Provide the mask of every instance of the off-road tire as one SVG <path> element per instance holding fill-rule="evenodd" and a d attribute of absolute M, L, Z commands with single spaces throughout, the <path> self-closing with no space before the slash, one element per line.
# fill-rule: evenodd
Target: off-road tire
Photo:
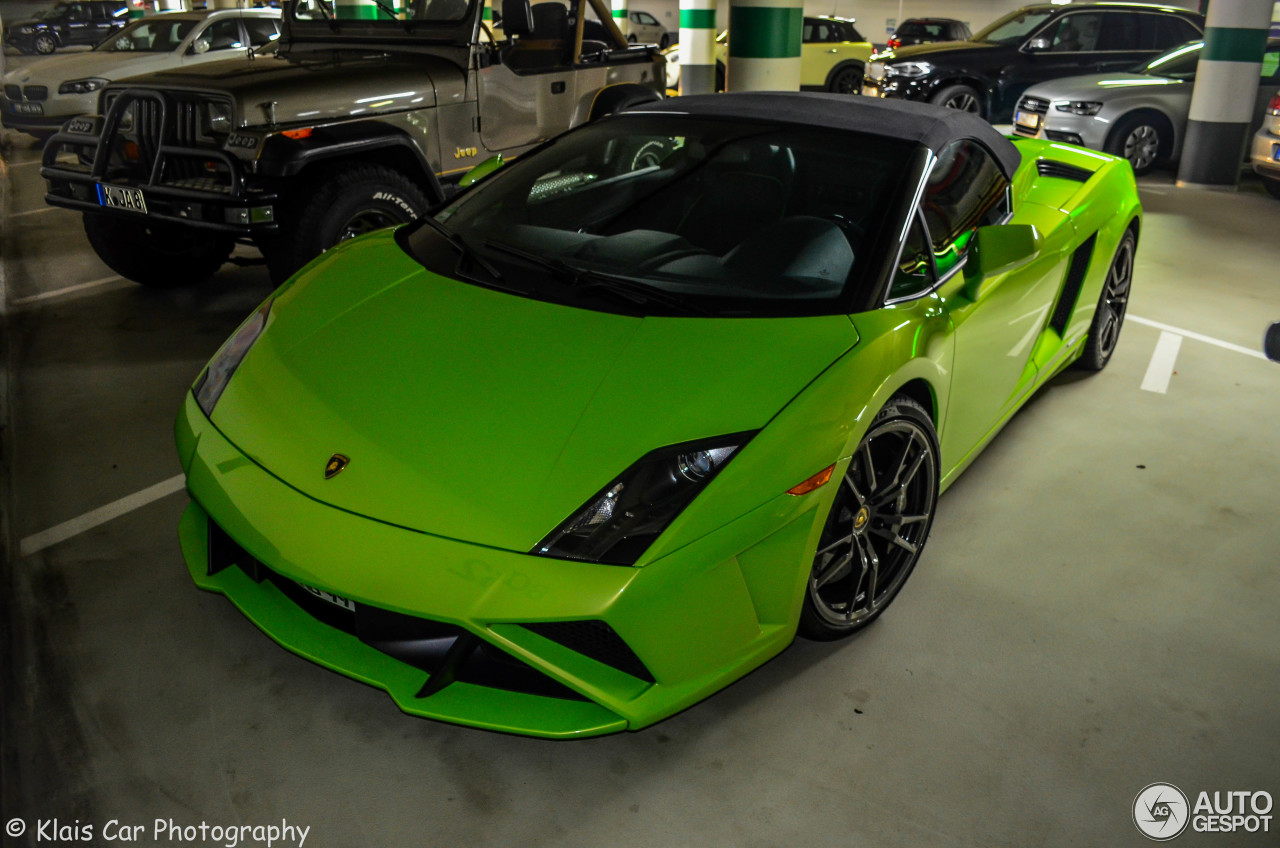
<path fill-rule="evenodd" d="M 156 288 L 169 288 L 201 282 L 217 271 L 228 258 L 235 245 L 233 237 L 183 226 L 145 220 L 131 220 L 110 215 L 85 214 L 83 224 L 90 244 L 101 260 L 121 276 L 145 286 Z"/>
<path fill-rule="evenodd" d="M 426 212 L 432 203 L 424 192 L 407 174 L 379 165 L 351 163 L 337 166 L 316 177 L 314 190 L 298 197 L 291 206 L 297 215 L 287 213 L 283 231 L 275 238 L 261 245 L 274 282 L 280 283 L 316 256 L 341 241 L 384 226 L 393 226 L 413 221 Z"/>

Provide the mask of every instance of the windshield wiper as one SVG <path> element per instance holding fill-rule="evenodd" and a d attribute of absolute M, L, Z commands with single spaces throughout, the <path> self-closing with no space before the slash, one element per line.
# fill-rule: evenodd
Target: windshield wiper
<path fill-rule="evenodd" d="M 638 305 L 649 303 L 659 304 L 675 310 L 709 316 L 709 312 L 694 306 L 681 296 L 644 282 L 621 276 L 576 266 L 562 259 L 546 256 L 505 243 L 490 240 L 485 242 L 485 248 L 511 255 L 540 266 L 558 276 L 566 278 L 575 293 L 598 291 L 609 293 Z"/>
<path fill-rule="evenodd" d="M 469 259 L 479 266 L 495 280 L 503 280 L 502 273 L 472 248 L 458 235 L 430 215 L 426 215 L 419 219 L 431 227 L 438 233 L 465 259 Z"/>

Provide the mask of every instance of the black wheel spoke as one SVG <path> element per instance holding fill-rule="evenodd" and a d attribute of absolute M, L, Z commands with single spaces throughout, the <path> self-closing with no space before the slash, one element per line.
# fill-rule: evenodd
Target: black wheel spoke
<path fill-rule="evenodd" d="M 872 532 L 888 541 L 892 544 L 912 554 L 916 553 L 918 549 L 916 545 L 892 530 L 887 528 L 876 528 Z"/>
<path fill-rule="evenodd" d="M 854 550 L 851 544 L 843 556 L 833 558 L 824 569 L 814 576 L 814 588 L 819 589 L 830 583 L 843 577 L 849 573 L 854 557 Z"/>
<path fill-rule="evenodd" d="M 875 493 L 877 489 L 876 475 L 873 461 L 870 450 L 870 439 L 866 439 L 860 447 L 861 458 L 865 464 L 863 468 L 869 494 Z"/>

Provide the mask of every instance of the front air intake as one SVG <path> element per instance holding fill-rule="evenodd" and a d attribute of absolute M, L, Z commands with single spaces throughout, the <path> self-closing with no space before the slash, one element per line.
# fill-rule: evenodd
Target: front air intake
<path fill-rule="evenodd" d="M 608 623 L 600 620 L 524 623 L 525 628 L 563 646 L 646 682 L 653 683 L 654 678 L 647 668 L 626 642 L 616 633 Z"/>

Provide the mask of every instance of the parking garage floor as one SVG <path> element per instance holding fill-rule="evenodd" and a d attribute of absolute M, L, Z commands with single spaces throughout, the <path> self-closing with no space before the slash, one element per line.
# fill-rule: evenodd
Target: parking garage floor
<path fill-rule="evenodd" d="M 169 291 L 149 291 L 117 278 L 91 254 L 76 213 L 45 208 L 33 140 L 10 132 L 4 154 L 3 243 L 3 496 L 9 558 L 4 568 L 3 811 L 11 845 L 36 845 L 40 826 L 93 825 L 91 845 L 132 824 L 135 844 L 191 844 L 166 826 L 298 826 L 313 846 L 505 845 L 1136 846 L 1147 842 L 1130 821 L 1135 795 L 1151 782 L 1172 782 L 1186 793 L 1264 790 L 1280 796 L 1280 516 L 1277 504 L 1280 367 L 1258 353 L 1266 323 L 1280 319 L 1280 205 L 1248 179 L 1236 194 L 1175 189 L 1169 172 L 1141 180 L 1146 216 L 1129 318 L 1113 363 L 1098 376 L 1062 375 L 1038 395 L 941 501 L 931 543 L 895 607 L 861 636 L 838 644 L 797 643 L 762 669 L 690 710 L 640 733 L 558 744 L 484 732 L 404 716 L 384 694 L 278 648 L 225 600 L 193 588 L 179 553 L 175 525 L 186 502 L 170 430 L 184 391 L 224 338 L 271 289 L 262 266 L 228 266 L 205 284 Z M 1180 846 L 1277 845 L 1275 821 L 1267 834 L 1183 833 Z"/>

